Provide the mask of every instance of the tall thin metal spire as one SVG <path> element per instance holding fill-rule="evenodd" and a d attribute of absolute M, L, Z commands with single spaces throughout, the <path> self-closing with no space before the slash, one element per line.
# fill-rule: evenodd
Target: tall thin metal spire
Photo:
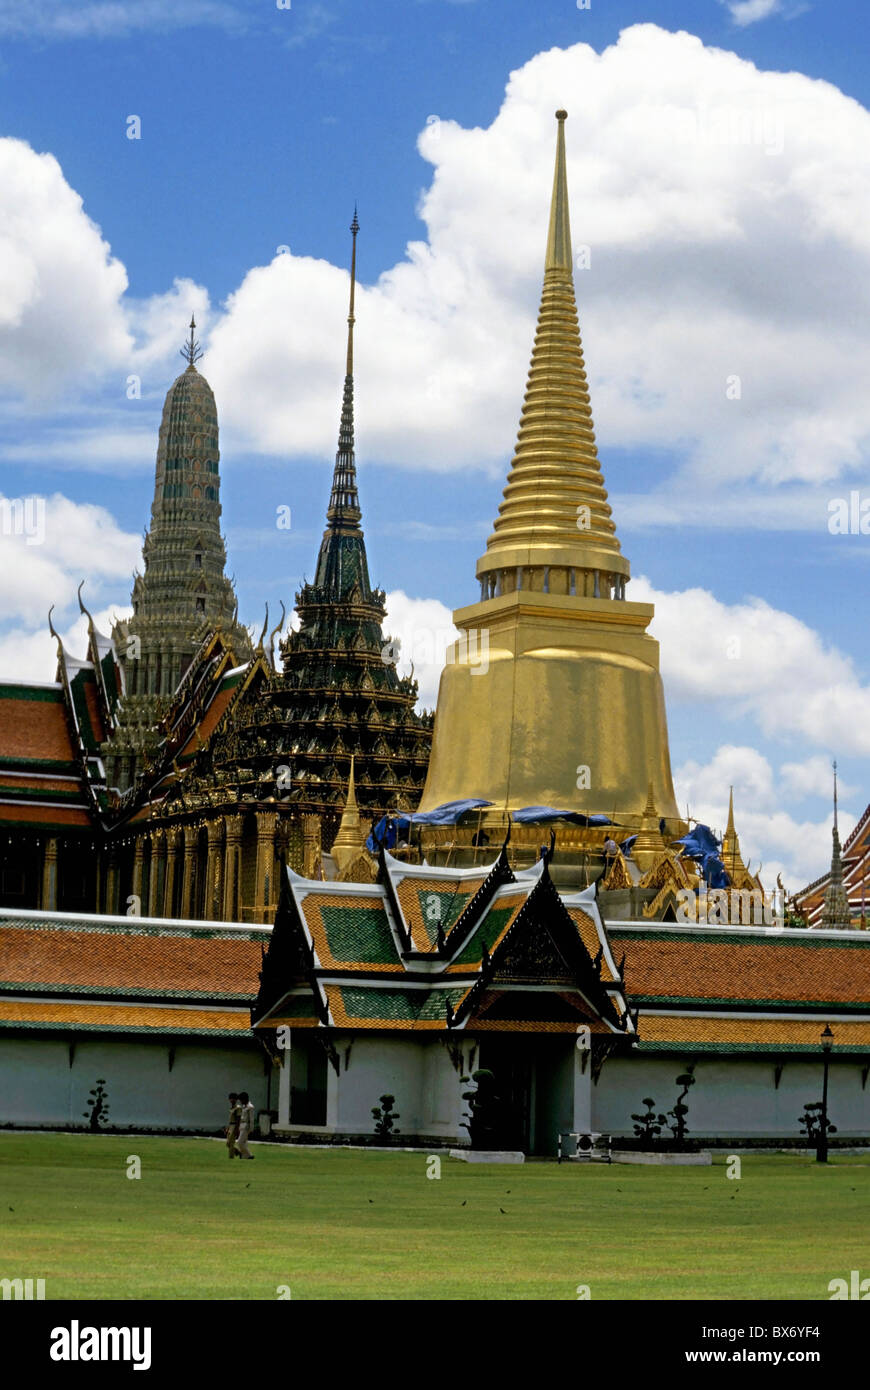
<path fill-rule="evenodd" d="M 355 315 L 356 240 L 359 228 L 356 206 L 350 229 L 353 239 L 352 248 L 347 341 L 346 367 L 338 445 L 330 500 L 326 519 L 331 523 L 348 523 L 355 526 L 361 518 L 356 485 L 354 446 L 353 383 L 353 334 Z"/>
<path fill-rule="evenodd" d="M 349 304 L 347 352 L 346 363 L 346 376 L 353 377 L 353 329 L 355 322 L 354 306 L 355 302 L 356 250 L 356 239 L 359 229 L 356 204 L 353 219 L 350 229 L 353 237 L 351 267 L 350 300 Z"/>
<path fill-rule="evenodd" d="M 832 832 L 832 858 L 828 883 L 825 890 L 821 923 L 823 928 L 844 930 L 851 926 L 851 912 L 847 891 L 845 887 L 838 827 L 837 768 L 836 759 L 833 763 L 834 781 L 834 816 Z"/>
<path fill-rule="evenodd" d="M 834 830 L 838 832 L 838 807 L 837 784 L 837 762 L 833 759 L 833 799 L 834 821 Z"/>

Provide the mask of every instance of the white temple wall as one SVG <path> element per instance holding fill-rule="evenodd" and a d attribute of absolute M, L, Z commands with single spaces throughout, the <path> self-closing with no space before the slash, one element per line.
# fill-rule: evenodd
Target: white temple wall
<path fill-rule="evenodd" d="M 257 1110 L 266 1107 L 267 1086 L 262 1051 L 254 1042 L 212 1046 L 193 1040 L 176 1044 L 170 1071 L 170 1047 L 165 1042 L 88 1038 L 75 1040 L 72 1064 L 67 1040 L 0 1038 L 0 1123 L 24 1127 L 56 1126 L 87 1128 L 88 1095 L 98 1078 L 104 1078 L 109 1108 L 109 1128 L 219 1130 L 225 1123 L 227 1091 L 247 1089 Z M 272 1085 L 272 1106 L 277 1107 L 277 1076 Z"/>
<path fill-rule="evenodd" d="M 332 1077 L 331 1087 L 336 1097 L 333 1126 L 338 1133 L 373 1136 L 375 1121 L 370 1111 L 380 1105 L 381 1094 L 392 1094 L 395 1098 L 393 1109 L 399 1112 L 397 1126 L 401 1136 L 457 1137 L 465 1132 L 459 1130 L 462 1087 L 447 1050 L 437 1038 L 413 1039 L 358 1037 L 353 1040 L 348 1065 L 345 1070 L 345 1051 L 348 1040 L 336 1039 L 336 1048 L 341 1061 L 340 1077 Z"/>
<path fill-rule="evenodd" d="M 743 1058 L 706 1056 L 697 1061 L 694 1073 L 696 1079 L 687 1096 L 689 1135 L 716 1137 L 798 1137 L 802 1132 L 799 1122 L 805 1103 L 822 1100 L 822 1060 L 812 1061 L 803 1056 L 784 1062 L 778 1088 L 775 1084 L 775 1058 Z M 657 1114 L 671 1110 L 681 1089 L 675 1081 L 686 1065 L 679 1057 L 640 1057 L 611 1059 L 604 1063 L 598 1084 L 593 1089 L 593 1129 L 607 1133 L 633 1135 L 632 1113 L 644 1112 L 643 1097 L 652 1097 Z M 829 1081 L 829 1117 L 836 1126 L 838 1137 L 870 1133 L 870 1090 L 861 1090 L 861 1064 L 860 1059 L 831 1063 Z"/>

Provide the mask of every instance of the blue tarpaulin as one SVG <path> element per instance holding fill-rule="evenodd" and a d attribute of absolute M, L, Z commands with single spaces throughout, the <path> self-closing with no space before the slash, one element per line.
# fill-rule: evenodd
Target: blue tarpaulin
<path fill-rule="evenodd" d="M 392 817 L 382 817 L 366 840 L 366 846 L 370 853 L 376 853 L 380 845 L 392 850 L 396 845 L 399 837 L 406 838 L 410 825 L 410 818 L 403 815 Z"/>
<path fill-rule="evenodd" d="M 719 841 L 707 825 L 698 824 L 692 831 L 674 843 L 683 847 L 684 851 L 699 864 L 701 873 L 708 887 L 717 888 L 727 888 L 730 882 L 721 859 Z"/>
<path fill-rule="evenodd" d="M 483 808 L 493 805 L 490 801 L 479 799 L 465 799 L 445 803 L 429 812 L 423 813 L 415 813 L 409 818 L 413 824 L 440 825 L 444 826 L 456 824 L 462 815 L 469 811 Z"/>
<path fill-rule="evenodd" d="M 545 823 L 556 820 L 564 820 L 583 826 L 605 826 L 614 823 L 607 817 L 599 814 L 587 815 L 577 812 L 544 806 L 530 806 L 511 812 L 511 819 L 518 824 L 530 824 Z"/>
<path fill-rule="evenodd" d="M 411 825 L 424 825 L 447 826 L 456 824 L 461 817 L 468 812 L 490 806 L 491 802 L 481 799 L 464 799 L 443 804 L 429 812 L 382 817 L 366 840 L 366 846 L 370 853 L 375 853 L 381 844 L 388 849 L 394 848 L 400 838 L 407 839 Z"/>

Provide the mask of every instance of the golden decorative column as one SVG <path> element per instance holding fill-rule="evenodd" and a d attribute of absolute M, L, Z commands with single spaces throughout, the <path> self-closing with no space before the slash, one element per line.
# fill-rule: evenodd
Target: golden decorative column
<path fill-rule="evenodd" d="M 564 139 L 565 111 L 558 111 L 557 148 L 541 304 L 517 443 L 497 521 L 477 568 L 481 599 L 453 614 L 461 638 L 448 652 L 439 692 L 431 758 L 420 810 L 468 797 L 486 798 L 500 811 L 535 805 L 638 819 L 644 811 L 649 785 L 663 817 L 676 821 L 658 643 L 646 632 L 654 607 L 624 600 L 630 565 L 620 549 L 598 458 L 575 302 Z"/>
<path fill-rule="evenodd" d="M 178 830 L 173 827 L 166 831 L 167 857 L 167 865 L 164 885 L 163 906 L 163 917 L 172 919 L 173 915 L 176 876 L 178 871 L 178 864 L 180 849 L 180 836 Z"/>
<path fill-rule="evenodd" d="M 142 892 L 144 857 L 144 839 L 140 834 L 135 841 L 133 863 L 131 887 L 131 893 L 137 900 L 135 913 L 128 913 L 129 903 L 124 903 L 124 910 L 127 915 L 142 915 Z"/>
<path fill-rule="evenodd" d="M 256 919 L 265 922 L 271 920 L 271 915 L 267 910 L 277 902 L 277 894 L 275 882 L 275 832 L 278 814 L 274 811 L 265 811 L 257 810 L 255 814 L 257 831 L 255 896 L 254 906 Z"/>
<path fill-rule="evenodd" d="M 118 895 L 118 872 L 117 851 L 114 846 L 108 850 L 106 876 L 106 895 L 105 912 L 110 915 L 115 915 L 119 912 Z"/>
<path fill-rule="evenodd" d="M 227 922 L 239 922 L 240 851 L 243 823 L 243 817 L 237 814 L 226 817 L 224 824 L 225 829 L 223 891 L 223 904 L 222 919 Z"/>
<path fill-rule="evenodd" d="M 164 830 L 156 830 L 151 833 L 151 851 L 147 916 L 152 917 L 157 917 L 159 912 L 159 898 L 158 891 L 160 875 L 160 864 L 164 864 L 164 883 L 165 881 L 166 846 L 166 836 Z"/>
<path fill-rule="evenodd" d="M 196 827 L 191 825 L 185 825 L 183 830 L 184 842 L 184 856 L 181 909 L 181 919 L 192 919 L 195 914 L 195 905 L 193 899 L 198 841 L 198 831 Z"/>
<path fill-rule="evenodd" d="M 218 920 L 220 916 L 220 886 L 222 822 L 218 820 L 212 820 L 207 823 L 207 853 L 204 916 L 205 920 Z"/>
<path fill-rule="evenodd" d="M 42 910 L 51 911 L 57 911 L 58 884 L 57 875 L 58 843 L 56 838 L 50 838 L 45 841 L 43 861 L 41 904 Z"/>

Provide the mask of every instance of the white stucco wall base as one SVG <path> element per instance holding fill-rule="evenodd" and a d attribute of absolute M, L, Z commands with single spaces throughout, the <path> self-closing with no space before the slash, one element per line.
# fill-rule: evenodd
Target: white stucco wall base
<path fill-rule="evenodd" d="M 170 1070 L 170 1046 L 154 1040 L 77 1039 L 71 1056 L 67 1040 L 12 1038 L 0 1038 L 0 1124 L 34 1128 L 45 1126 L 87 1128 L 88 1094 L 98 1078 L 105 1079 L 109 1107 L 108 1128 L 216 1131 L 225 1123 L 227 1091 L 248 1090 L 256 1110 L 266 1108 L 267 1086 L 263 1051 L 254 1041 L 215 1045 L 194 1041 L 176 1044 Z M 277 1074 L 272 1081 L 272 1106 L 277 1106 Z"/>

